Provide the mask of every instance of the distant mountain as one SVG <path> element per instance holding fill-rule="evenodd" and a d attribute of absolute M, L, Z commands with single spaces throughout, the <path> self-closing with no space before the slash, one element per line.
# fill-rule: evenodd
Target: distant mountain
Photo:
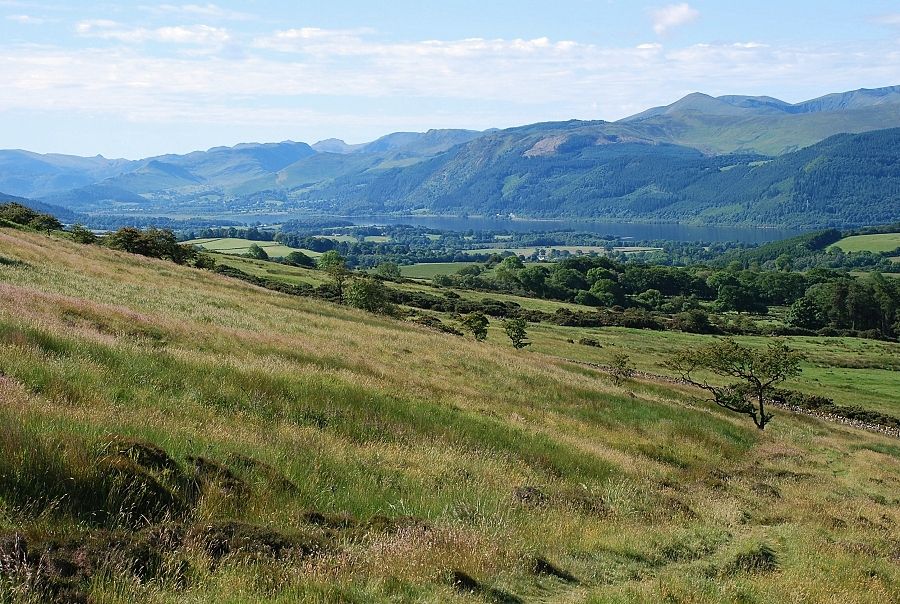
<path fill-rule="evenodd" d="M 408 156 L 417 157 L 439 153 L 445 151 L 458 144 L 468 142 L 485 134 L 479 131 L 455 129 L 433 129 L 424 133 L 408 132 L 400 132 L 389 134 L 369 143 L 357 144 L 350 145 L 339 139 L 328 139 L 311 145 L 316 151 L 342 154 L 357 153 L 402 153 Z"/>
<path fill-rule="evenodd" d="M 84 186 L 128 171 L 135 164 L 126 160 L 109 160 L 101 156 L 91 157 L 83 157 L 55 154 L 44 155 L 20 150 L 0 150 L 0 189 L 10 194 L 29 198 L 42 197 L 50 194 Z"/>
<path fill-rule="evenodd" d="M 634 132 L 660 141 L 694 147 L 708 153 L 753 152 L 774 155 L 797 150 L 839 133 L 857 133 L 900 126 L 900 85 L 876 89 L 866 89 L 830 95 L 795 104 L 791 104 L 771 97 L 731 96 L 712 97 L 701 93 L 691 94 L 668 106 L 654 108 L 622 120 L 616 123 L 629 127 Z"/>
<path fill-rule="evenodd" d="M 774 158 L 753 154 L 708 156 L 693 148 L 662 143 L 620 139 L 598 141 L 591 127 L 574 122 L 503 131 L 457 147 L 433 159 L 409 167 L 343 178 L 306 196 L 325 211 L 359 213 L 515 214 L 519 216 L 769 225 L 814 226 L 887 223 L 900 219 L 900 128 L 855 135 L 837 135 L 807 148 Z"/>
<path fill-rule="evenodd" d="M 178 155 L 171 154 L 134 161 L 38 154 L 20 150 L 0 151 L 0 190 L 82 212 L 198 215 L 231 212 L 278 212 L 286 209 L 313 212 L 426 212 L 595 217 L 624 219 L 819 225 L 867 222 L 860 208 L 879 216 L 892 213 L 894 166 L 900 165 L 900 151 L 894 146 L 875 154 L 863 141 L 874 140 L 893 144 L 892 135 L 877 132 L 900 127 L 900 86 L 832 94 L 796 104 L 765 96 L 690 94 L 670 105 L 654 108 L 616 122 L 571 120 L 484 131 L 436 129 L 421 133 L 397 132 L 367 143 L 350 144 L 335 138 L 309 145 L 299 142 L 241 144 Z M 854 166 L 855 173 L 842 176 L 860 187 L 855 193 L 812 183 L 807 177 L 826 177 L 823 166 L 829 166 L 828 178 Z M 808 152 L 823 159 L 795 175 L 785 166 Z M 789 205 L 811 190 L 821 197 L 810 198 L 808 210 Z M 859 167 L 851 152 L 883 162 Z M 874 133 L 872 138 L 834 139 L 836 134 Z M 783 178 L 779 183 L 768 182 L 769 169 Z"/>

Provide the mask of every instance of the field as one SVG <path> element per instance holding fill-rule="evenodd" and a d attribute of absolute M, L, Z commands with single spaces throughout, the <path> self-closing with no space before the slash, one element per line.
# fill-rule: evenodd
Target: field
<path fill-rule="evenodd" d="M 900 417 L 900 344 L 851 338 L 832 338 L 791 336 L 784 338 L 790 345 L 807 356 L 802 377 L 789 386 L 804 392 L 829 397 L 844 406 L 857 406 Z M 666 361 L 679 350 L 698 346 L 711 340 L 711 336 L 676 332 L 657 332 L 645 330 L 618 328 L 580 328 L 532 324 L 528 330 L 533 343 L 532 350 L 562 358 L 608 365 L 615 352 L 628 352 L 639 369 L 652 373 L 672 375 L 665 367 Z M 425 283 L 388 283 L 389 287 L 441 296 L 448 290 L 464 299 L 478 301 L 487 298 L 518 304 L 525 309 L 553 313 L 560 309 L 592 313 L 592 308 L 570 303 L 493 292 L 489 293 L 451 288 L 435 288 Z M 303 283 L 318 285 L 326 280 L 320 271 L 280 265 L 268 262 L 222 256 L 218 261 L 259 277 L 265 277 L 293 284 Z M 435 275 L 451 273 L 470 263 L 415 264 L 401 267 L 406 277 L 428 279 Z M 735 340 L 746 345 L 761 347 L 768 343 L 768 337 L 738 336 Z M 591 338 L 603 344 L 602 349 L 567 342 L 583 338 Z M 491 340 L 501 344 L 507 340 L 499 325 L 491 331 Z M 432 313 L 452 323 L 453 319 L 444 314 Z"/>
<path fill-rule="evenodd" d="M 24 557 L 0 574 L 0 602 L 92 600 L 107 603 L 306 602 L 315 603 L 636 602 L 890 602 L 900 590 L 900 447 L 895 439 L 781 412 L 763 433 L 742 418 L 695 399 L 686 388 L 633 380 L 617 386 L 605 374 L 555 357 L 575 354 L 562 328 L 534 327 L 535 350 L 514 351 L 493 328 L 489 342 L 480 343 L 316 300 L 275 293 L 215 274 L 37 234 L 0 230 L 0 550 L 49 552 L 44 568 Z M 653 340 L 676 335 L 603 330 L 597 334 L 652 366 L 675 342 Z M 890 355 L 894 348 L 871 353 L 862 340 L 820 352 L 843 360 Z"/>
<path fill-rule="evenodd" d="M 862 235 L 847 237 L 829 246 L 831 248 L 838 248 L 845 252 L 858 252 L 862 251 L 879 252 L 890 252 L 900 248 L 900 233 L 885 233 L 883 234 Z"/>
<path fill-rule="evenodd" d="M 411 265 L 405 265 L 401 266 L 401 273 L 405 278 L 424 279 L 430 279 L 437 275 L 443 275 L 452 274 L 468 266 L 474 266 L 480 264 L 473 262 L 450 262 L 446 263 L 422 263 Z"/>
<path fill-rule="evenodd" d="M 302 250 L 282 245 L 276 242 L 266 241 L 254 241 L 238 238 L 213 238 L 211 239 L 197 239 L 183 242 L 188 245 L 194 245 L 210 251 L 224 254 L 237 255 L 242 255 L 248 253 L 250 246 L 255 244 L 262 248 L 271 257 L 282 257 L 286 256 L 293 251 L 299 251 L 309 256 L 315 257 L 321 254 L 308 250 Z"/>

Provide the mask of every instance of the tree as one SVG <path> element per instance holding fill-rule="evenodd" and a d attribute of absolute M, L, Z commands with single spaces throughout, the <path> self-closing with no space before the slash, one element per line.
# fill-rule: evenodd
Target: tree
<path fill-rule="evenodd" d="M 400 267 L 395 262 L 382 262 L 375 268 L 375 274 L 383 278 L 394 280 L 400 279 L 402 275 Z"/>
<path fill-rule="evenodd" d="M 620 385 L 622 381 L 629 379 L 634 375 L 636 370 L 631 362 L 628 354 L 619 352 L 614 354 L 610 366 L 610 372 L 616 385 Z"/>
<path fill-rule="evenodd" d="M 504 320 L 503 324 L 504 330 L 510 339 L 514 348 L 521 349 L 531 344 L 527 339 L 527 330 L 526 332 L 527 323 L 525 319 L 519 318 L 511 318 Z"/>
<path fill-rule="evenodd" d="M 463 326 L 472 333 L 476 341 L 483 341 L 487 338 L 488 332 L 489 321 L 483 313 L 479 312 L 473 312 L 464 317 L 462 321 Z"/>
<path fill-rule="evenodd" d="M 207 254 L 199 253 L 196 257 L 194 264 L 194 267 L 199 269 L 214 270 L 216 266 L 216 260 L 211 255 Z"/>
<path fill-rule="evenodd" d="M 776 385 L 800 373 L 801 354 L 791 349 L 782 341 L 772 341 L 765 350 L 755 350 L 741 345 L 730 339 L 722 339 L 698 348 L 686 349 L 675 356 L 668 366 L 678 372 L 685 382 L 709 392 L 716 404 L 731 411 L 750 416 L 758 429 L 763 430 L 774 415 L 766 411 L 766 403 L 773 393 Z M 700 369 L 734 381 L 726 386 L 711 385 L 704 379 L 697 378 L 693 375 Z"/>
<path fill-rule="evenodd" d="M 93 232 L 82 225 L 78 224 L 74 224 L 69 230 L 73 240 L 78 243 L 85 244 L 92 244 L 97 241 L 97 237 Z"/>
<path fill-rule="evenodd" d="M 28 222 L 28 226 L 37 230 L 44 231 L 61 230 L 62 228 L 60 221 L 50 214 L 39 214 L 35 218 Z"/>
<path fill-rule="evenodd" d="M 306 267 L 311 268 L 317 266 L 315 261 L 304 253 L 295 250 L 291 252 L 284 258 L 283 262 L 288 265 L 300 267 Z"/>
<path fill-rule="evenodd" d="M 349 281 L 343 289 L 342 298 L 345 304 L 363 310 L 374 313 L 390 314 L 393 309 L 385 287 L 382 283 L 370 277 L 358 277 Z"/>
<path fill-rule="evenodd" d="M 346 266 L 346 259 L 334 250 L 329 250 L 324 253 L 318 258 L 317 263 L 319 269 L 324 271 L 331 277 L 340 293 L 343 289 L 343 285 L 347 278 L 349 272 Z"/>
<path fill-rule="evenodd" d="M 261 247 L 258 244 L 254 243 L 249 246 L 246 256 L 252 259 L 261 260 L 269 260 L 269 256 L 267 252 Z"/>
<path fill-rule="evenodd" d="M 822 328 L 826 322 L 826 317 L 817 303 L 810 297 L 804 296 L 798 300 L 791 306 L 787 316 L 787 323 L 792 326 L 804 329 L 809 329 L 814 330 Z"/>

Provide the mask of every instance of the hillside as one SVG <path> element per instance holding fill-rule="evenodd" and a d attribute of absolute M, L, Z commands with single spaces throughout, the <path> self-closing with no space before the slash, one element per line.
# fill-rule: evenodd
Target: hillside
<path fill-rule="evenodd" d="M 697 148 L 709 153 L 759 153 L 767 155 L 777 155 L 807 147 L 833 135 L 844 133 L 858 133 L 900 126 L 900 85 L 876 89 L 866 89 L 834 94 L 794 104 L 787 103 L 776 98 L 733 95 L 713 97 L 699 93 L 691 94 L 668 106 L 654 108 L 619 121 L 658 140 Z"/>
<path fill-rule="evenodd" d="M 396 132 L 367 143 L 351 144 L 331 138 L 311 145 L 292 141 L 264 144 L 252 143 L 129 161 L 0 150 L 0 190 L 82 212 L 102 214 L 183 215 L 259 212 L 357 213 L 426 211 L 435 213 L 518 214 L 536 217 L 565 217 L 813 227 L 867 224 L 897 220 L 892 164 L 896 165 L 896 146 L 877 151 L 880 171 L 867 169 L 869 145 L 894 142 L 884 131 L 900 127 L 900 86 L 838 93 L 794 104 L 764 96 L 710 96 L 699 93 L 616 122 L 571 120 L 484 131 L 437 129 L 424 132 Z M 848 144 L 837 150 L 833 141 L 840 134 L 860 134 L 865 149 Z M 847 169 L 852 187 L 839 190 L 819 178 L 829 179 Z M 824 174 L 797 174 L 797 162 L 828 164 Z M 757 171 L 757 163 L 770 160 L 771 166 Z"/>
<path fill-rule="evenodd" d="M 471 602 L 727 600 L 782 601 L 801 592 L 807 602 L 887 602 L 900 586 L 897 539 L 900 451 L 892 439 L 782 413 L 764 434 L 727 412 L 691 400 L 690 393 L 672 385 L 637 381 L 616 387 L 602 372 L 491 342 L 481 344 L 318 301 L 268 292 L 218 275 L 37 234 L 0 229 L 0 552 L 0 592 L 14 598 L 39 585 L 45 601 L 174 602 L 296 601 L 301 602 Z"/>
<path fill-rule="evenodd" d="M 587 126 L 574 122 L 501 131 L 459 147 L 426 162 L 380 173 L 348 176 L 305 196 L 328 210 L 362 213 L 423 211 L 448 214 L 471 213 L 555 217 L 587 217 L 605 219 L 799 226 L 803 227 L 894 222 L 900 215 L 900 173 L 897 169 L 896 151 L 900 146 L 900 128 L 855 135 L 839 135 L 807 148 L 771 159 L 759 156 L 735 155 L 707 156 L 687 147 L 620 139 L 597 139 Z"/>

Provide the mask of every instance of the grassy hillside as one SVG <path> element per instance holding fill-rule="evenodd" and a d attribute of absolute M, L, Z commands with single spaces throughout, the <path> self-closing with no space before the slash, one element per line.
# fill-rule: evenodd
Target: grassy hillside
<path fill-rule="evenodd" d="M 0 554 L 0 601 L 40 601 L 153 602 L 748 602 L 887 602 L 899 590 L 900 450 L 896 440 L 780 413 L 766 433 L 671 386 L 634 381 L 615 387 L 604 374 L 535 352 L 473 342 L 317 301 L 273 293 L 207 272 L 27 233 L 0 229 Z"/>
<path fill-rule="evenodd" d="M 861 251 L 882 252 L 892 252 L 900 247 L 900 233 L 881 233 L 883 234 L 860 235 L 847 237 L 829 246 L 833 248 L 838 248 L 846 252 L 857 252 Z"/>

